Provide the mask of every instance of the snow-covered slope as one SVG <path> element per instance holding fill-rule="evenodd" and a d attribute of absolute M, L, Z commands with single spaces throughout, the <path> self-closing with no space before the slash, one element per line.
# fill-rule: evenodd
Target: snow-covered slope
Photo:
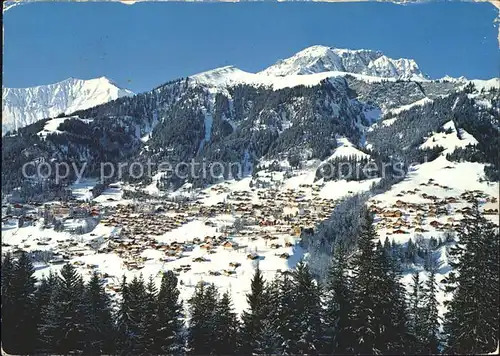
<path fill-rule="evenodd" d="M 96 79 L 85 80 L 70 78 L 57 83 L 46 85 L 27 88 L 3 88 L 2 127 L 2 135 L 8 131 L 29 125 L 41 119 L 56 116 L 62 113 L 69 113 L 88 108 L 111 101 L 123 96 L 130 96 L 135 94 L 128 90 L 120 88 L 104 76 Z"/>
<path fill-rule="evenodd" d="M 201 85 L 213 88 L 221 88 L 239 85 L 265 86 L 277 90 L 301 85 L 308 86 L 313 86 L 318 84 L 324 79 L 344 76 L 349 75 L 366 82 L 379 82 L 383 80 L 394 81 L 394 78 L 388 78 L 338 71 L 330 71 L 308 74 L 306 75 L 292 74 L 284 76 L 269 76 L 262 73 L 252 73 L 241 70 L 233 66 L 226 66 L 193 75 L 189 77 L 192 85 Z"/>
<path fill-rule="evenodd" d="M 260 73 L 271 76 L 282 76 L 294 74 L 307 74 L 331 71 L 349 72 L 371 76 L 410 79 L 414 78 L 421 79 L 425 79 L 426 75 L 422 73 L 414 60 L 410 59 L 393 59 L 386 56 L 381 51 L 338 49 L 317 45 L 305 49 L 297 53 L 293 56 L 287 59 L 279 61 Z"/>
<path fill-rule="evenodd" d="M 227 66 L 196 74 L 190 77 L 191 85 L 201 85 L 212 88 L 218 89 L 241 84 L 270 87 L 275 90 L 302 85 L 310 86 L 316 85 L 324 79 L 349 75 L 366 82 L 394 81 L 398 79 L 409 79 L 417 81 L 428 81 L 427 76 L 421 72 L 414 60 L 410 59 L 393 59 L 386 56 L 381 51 L 337 49 L 318 45 L 304 49 L 291 57 L 280 61 L 261 72 L 253 73 L 243 71 L 233 66 Z"/>
<path fill-rule="evenodd" d="M 487 91 L 493 88 L 500 88 L 500 78 L 493 78 L 485 80 L 477 79 L 469 79 L 462 76 L 458 78 L 454 78 L 449 76 L 444 76 L 446 77 L 441 78 L 442 81 L 447 81 L 455 83 L 460 84 L 464 87 L 472 82 L 477 90 L 479 91 L 483 90 Z"/>

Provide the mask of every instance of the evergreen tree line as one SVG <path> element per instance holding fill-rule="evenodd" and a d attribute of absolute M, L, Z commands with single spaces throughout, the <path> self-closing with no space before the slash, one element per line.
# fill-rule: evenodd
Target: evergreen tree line
<path fill-rule="evenodd" d="M 177 277 L 170 271 L 164 272 L 158 289 L 151 276 L 146 282 L 141 276 L 128 281 L 124 276 L 116 302 L 112 303 L 98 275 L 94 274 L 86 284 L 71 264 L 64 265 L 59 275 L 52 274 L 36 282 L 33 266 L 26 253 L 16 260 L 7 254 L 2 261 L 2 348 L 12 354 L 65 354 L 69 353 L 127 355 L 185 354 L 194 355 L 257 354 L 261 355 L 324 354 L 474 354 L 491 352 L 498 346 L 499 300 L 499 230 L 476 210 L 465 219 L 458 243 L 450 249 L 449 257 L 453 272 L 441 282 L 435 279 L 439 266 L 433 264 L 423 273 L 415 273 L 408 291 L 401 282 L 402 268 L 389 243 L 382 244 L 375 232 L 370 214 L 365 215 L 360 228 L 357 250 L 350 254 L 343 244 L 335 244 L 332 264 L 325 283 L 317 283 L 308 265 L 300 261 L 294 270 L 278 273 L 271 281 L 266 281 L 258 265 L 251 281 L 251 289 L 247 296 L 248 308 L 239 316 L 235 313 L 229 292 L 222 293 L 212 284 L 199 282 L 187 303 L 187 316 L 179 294 Z M 444 320 L 440 320 L 437 294 L 440 282 L 450 294 Z"/>

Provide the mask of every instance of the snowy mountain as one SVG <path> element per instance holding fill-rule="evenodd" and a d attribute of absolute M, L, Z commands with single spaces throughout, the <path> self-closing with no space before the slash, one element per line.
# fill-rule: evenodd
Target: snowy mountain
<path fill-rule="evenodd" d="M 86 162 L 90 167 L 99 167 L 102 162 L 119 162 L 130 159 L 167 161 L 173 164 L 194 160 L 225 163 L 240 162 L 246 167 L 262 161 L 284 160 L 289 157 L 305 160 L 338 160 L 341 150 L 337 138 L 344 138 L 355 147 L 377 151 L 377 157 L 397 157 L 407 162 L 422 161 L 427 154 L 435 156 L 438 149 L 421 147 L 430 132 L 437 131 L 454 116 L 482 145 L 480 151 L 454 152 L 456 159 L 469 156 L 484 163 L 495 164 L 487 142 L 496 134 L 496 121 L 492 118 L 497 109 L 495 94 L 498 90 L 498 81 L 468 81 L 464 78 L 425 79 L 413 60 L 391 60 L 379 52 L 342 50 L 314 46 L 260 73 L 249 73 L 231 66 L 216 69 L 166 83 L 150 91 L 131 96 L 102 77 L 103 86 L 86 84 L 73 88 L 68 81 L 50 90 L 46 87 L 28 89 L 20 99 L 14 96 L 15 89 L 4 90 L 4 113 L 16 103 L 30 113 L 17 127 L 36 121 L 15 135 L 3 136 L 5 172 L 3 187 L 7 190 L 20 186 L 20 168 L 27 161 L 38 159 Z M 191 178 L 166 180 L 159 185 L 176 189 L 188 181 L 198 188 L 216 182 L 218 178 L 197 179 L 194 174 Z M 293 68 L 293 73 L 282 76 L 270 75 L 277 66 Z M 322 60 L 322 69 L 318 68 L 319 52 L 331 61 Z M 488 175 L 493 178 L 497 168 L 488 169 Z M 484 122 L 483 130 L 473 126 Z M 124 92 L 126 96 L 112 100 Z M 392 64 L 387 66 L 377 65 L 384 62 Z M 413 78 L 402 80 L 401 75 Z"/>
<path fill-rule="evenodd" d="M 158 282 L 162 270 L 176 271 L 181 297 L 185 302 L 192 297 L 196 282 L 214 283 L 219 289 L 230 292 L 237 314 L 246 309 L 256 257 L 266 281 L 305 260 L 316 280 L 323 281 L 332 261 L 331 252 L 337 241 L 354 247 L 359 236 L 360 216 L 365 206 L 375 213 L 374 226 L 380 242 L 391 242 L 391 254 L 402 263 L 402 281 L 407 288 L 411 285 L 414 271 L 425 281 L 429 277 L 424 269 L 435 263 L 438 282 L 452 271 L 447 252 L 455 244 L 462 220 L 476 198 L 480 200 L 480 211 L 497 223 L 499 164 L 496 141 L 500 130 L 499 80 L 469 80 L 465 78 L 426 79 L 412 60 L 393 60 L 357 51 L 342 55 L 339 50 L 327 50 L 341 58 L 328 64 L 290 58 L 280 65 L 291 72 L 285 76 L 271 74 L 278 65 L 260 73 L 247 73 L 230 65 L 172 81 L 147 92 L 126 96 L 65 116 L 45 118 L 20 129 L 16 134 L 2 136 L 2 193 L 12 203 L 53 202 L 54 219 L 40 218 L 40 210 L 25 203 L 26 215 L 37 219 L 28 222 L 13 214 L 4 220 L 2 241 L 9 251 L 24 250 L 54 258 L 63 254 L 88 279 L 89 265 L 106 275 L 106 288 L 114 297 L 123 274 L 129 280 L 141 274 Z M 61 162 L 71 162 L 71 175 L 58 182 L 53 178 L 30 178 L 23 174 L 23 167 L 47 161 L 53 167 Z M 54 201 L 69 199 L 70 206 L 87 207 L 81 202 L 92 200 L 93 212 L 107 218 L 69 214 Z M 51 271 L 58 272 L 62 265 L 53 259 L 37 265 L 36 278 Z M 108 187 L 98 181 L 104 163 L 117 167 Z M 444 311 L 442 302 L 450 298 L 441 287 L 436 294 L 441 318 Z M 133 253 L 123 253 L 122 241 L 134 241 Z M 140 165 L 145 173 L 133 176 L 131 167 Z M 175 167 L 175 175 L 160 167 L 163 162 Z M 76 109 L 74 103 L 65 113 Z M 309 227 L 297 232 L 297 226 Z M 405 81 L 400 76 L 413 76 Z"/>
<path fill-rule="evenodd" d="M 340 49 L 317 45 L 304 49 L 288 59 L 282 60 L 262 71 L 261 73 L 271 76 L 283 76 L 297 74 L 307 74 L 331 71 L 348 72 L 372 76 L 403 79 L 424 79 L 428 77 L 421 72 L 418 66 L 414 60 L 402 58 L 398 59 L 393 59 L 386 56 L 381 51 Z"/>
<path fill-rule="evenodd" d="M 2 135 L 10 130 L 17 129 L 31 124 L 41 119 L 56 116 L 62 113 L 70 113 L 79 110 L 85 109 L 111 101 L 124 96 L 131 96 L 135 94 L 126 89 L 122 89 L 105 77 L 101 77 L 95 79 L 85 80 L 70 78 L 60 82 L 47 85 L 25 88 L 3 88 L 2 129 Z"/>

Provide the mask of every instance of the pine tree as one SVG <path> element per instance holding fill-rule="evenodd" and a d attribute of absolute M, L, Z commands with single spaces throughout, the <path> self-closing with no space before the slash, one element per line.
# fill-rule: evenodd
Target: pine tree
<path fill-rule="evenodd" d="M 258 264 L 251 282 L 251 292 L 247 296 L 247 300 L 249 307 L 249 309 L 243 312 L 242 319 L 243 323 L 242 340 L 243 353 L 248 354 L 252 353 L 256 348 L 255 342 L 260 331 L 261 330 L 262 322 L 266 317 L 266 305 L 267 301 L 265 299 L 265 283 L 259 267 Z"/>
<path fill-rule="evenodd" d="M 422 325 L 423 347 L 423 351 L 428 354 L 437 354 L 439 351 L 440 342 L 439 337 L 439 332 L 440 324 L 438 308 L 439 304 L 436 297 L 438 286 L 436 280 L 436 268 L 432 266 L 428 274 L 428 278 L 425 283 L 425 287 L 423 297 L 422 319 L 423 319 Z"/>
<path fill-rule="evenodd" d="M 210 354 L 215 352 L 215 345 L 217 341 L 215 338 L 216 323 L 217 323 L 215 312 L 218 302 L 218 295 L 217 290 L 213 284 L 206 286 L 201 281 L 195 289 L 194 296 L 189 300 L 190 310 L 190 318 L 188 334 L 188 344 L 189 348 L 188 353 L 194 355 Z"/>
<path fill-rule="evenodd" d="M 392 257 L 393 256 L 392 252 L 392 248 L 391 243 L 388 238 L 388 236 L 386 236 L 383 247 L 387 255 Z"/>
<path fill-rule="evenodd" d="M 113 323 L 110 298 L 106 293 L 102 281 L 95 271 L 90 280 L 85 287 L 84 300 L 88 328 L 85 332 L 85 341 L 84 352 L 88 354 L 95 354 L 110 353 L 114 351 L 113 342 Z"/>
<path fill-rule="evenodd" d="M 405 353 L 409 340 L 406 299 L 405 291 L 400 281 L 399 272 L 391 257 L 387 254 L 380 241 L 376 244 L 377 235 L 372 225 L 373 219 L 368 212 L 364 217 L 358 242 L 359 251 L 352 260 L 353 280 L 352 286 L 353 294 L 353 303 L 352 314 L 353 328 L 356 340 L 352 345 L 352 352 L 359 353 L 379 354 L 383 353 L 396 354 Z"/>
<path fill-rule="evenodd" d="M 381 271 L 377 270 L 378 262 L 376 258 L 374 241 L 377 237 L 372 225 L 372 216 L 367 214 L 364 218 L 362 222 L 360 235 L 358 239 L 358 252 L 353 256 L 351 267 L 353 274 L 353 292 L 351 318 L 353 325 L 353 331 L 355 339 L 350 348 L 352 353 L 367 354 L 379 354 L 383 351 L 378 349 L 376 342 L 379 335 L 379 321 L 376 312 L 379 307 L 380 301 L 378 296 L 381 279 Z"/>
<path fill-rule="evenodd" d="M 39 284 L 35 292 L 34 303 L 37 307 L 35 310 L 34 315 L 35 324 L 36 324 L 40 330 L 40 326 L 43 320 L 44 312 L 48 307 L 51 300 L 52 294 L 56 287 L 58 279 L 57 275 L 51 271 L 48 276 L 41 279 Z M 39 351 L 46 349 L 48 349 L 48 345 L 44 345 L 44 342 L 38 331 L 36 346 L 36 350 Z"/>
<path fill-rule="evenodd" d="M 380 341 L 379 347 L 384 350 L 384 353 L 397 354 L 404 354 L 408 352 L 411 341 L 411 337 L 409 330 L 408 307 L 406 303 L 406 291 L 401 281 L 399 266 L 381 245 L 379 240 L 377 251 L 378 258 L 383 277 L 381 283 L 382 288 L 379 289 L 380 299 L 380 320 L 382 320 Z"/>
<path fill-rule="evenodd" d="M 37 335 L 36 321 L 34 317 L 36 306 L 34 302 L 35 280 L 33 276 L 34 270 L 33 266 L 27 254 L 24 252 L 16 262 L 10 254 L 6 254 L 2 261 L 2 325 L 5 332 L 3 346 L 8 351 L 14 353 L 29 353 L 33 352 L 36 343 Z"/>
<path fill-rule="evenodd" d="M 183 325 L 182 304 L 179 298 L 179 291 L 177 287 L 178 279 L 172 271 L 168 271 L 163 274 L 157 300 L 157 324 L 158 328 L 155 341 L 155 349 L 158 353 L 179 354 L 183 351 L 184 343 L 182 332 Z"/>
<path fill-rule="evenodd" d="M 16 353 L 14 342 L 15 327 L 14 326 L 16 321 L 15 310 L 15 295 L 13 287 L 14 273 L 14 267 L 15 269 L 14 261 L 11 254 L 9 252 L 3 256 L 1 270 L 1 303 L 2 331 L 2 345 L 3 349 L 10 353 Z"/>
<path fill-rule="evenodd" d="M 36 280 L 33 276 L 35 270 L 30 259 L 26 253 L 23 253 L 15 264 L 14 271 L 14 278 L 12 282 L 12 287 L 14 291 L 14 297 L 15 299 L 13 308 L 16 320 L 14 326 L 14 339 L 15 349 L 20 353 L 32 353 L 36 344 L 37 334 L 37 326 L 34 317 L 34 312 L 37 307 L 34 303 L 35 284 Z"/>
<path fill-rule="evenodd" d="M 453 270 L 445 281 L 446 292 L 452 293 L 452 300 L 446 303 L 448 310 L 445 315 L 444 330 L 447 337 L 445 352 L 461 354 L 475 354 L 492 352 L 498 347 L 499 339 L 499 233 L 494 224 L 484 218 L 479 211 L 477 204 L 474 204 L 471 214 L 463 219 L 458 243 L 450 251 L 450 264 Z"/>
<path fill-rule="evenodd" d="M 46 352 L 58 353 L 81 352 L 84 347 L 84 334 L 87 329 L 85 312 L 86 312 L 83 298 L 84 292 L 84 285 L 81 277 L 72 265 L 66 264 L 62 268 L 47 308 L 43 312 L 42 323 L 39 328 L 41 337 L 49 348 Z"/>
<path fill-rule="evenodd" d="M 260 329 L 257 335 L 257 338 L 254 343 L 254 350 L 255 354 L 260 355 L 276 355 L 278 350 L 280 349 L 280 336 L 274 325 L 272 323 L 270 319 L 264 319 L 260 325 Z"/>
<path fill-rule="evenodd" d="M 143 304 L 143 311 L 140 322 L 140 327 L 141 337 L 144 347 L 144 352 L 148 354 L 155 353 L 155 344 L 157 340 L 158 323 L 157 306 L 158 291 L 152 276 L 150 276 L 146 285 L 145 288 Z"/>
<path fill-rule="evenodd" d="M 278 333 L 276 340 L 280 346 L 281 354 L 291 354 L 297 349 L 296 342 L 298 338 L 298 331 L 295 327 L 297 323 L 297 316 L 295 311 L 296 305 L 296 296 L 294 292 L 294 286 L 289 273 L 283 273 L 281 278 L 277 278 L 270 284 L 266 290 L 267 300 L 269 301 L 268 306 L 269 311 L 267 313 L 270 325 L 274 325 Z"/>
<path fill-rule="evenodd" d="M 292 275 L 293 277 L 294 293 L 296 297 L 296 301 L 294 311 L 297 318 L 297 325 L 295 325 L 299 333 L 297 341 L 297 351 L 301 354 L 315 354 L 319 353 L 321 346 L 322 325 L 321 320 L 322 312 L 320 294 L 320 290 L 307 265 L 300 261 L 295 268 Z"/>
<path fill-rule="evenodd" d="M 411 238 L 410 238 L 407 244 L 406 249 L 405 256 L 407 264 L 408 263 L 415 263 L 416 254 L 417 252 L 417 248 L 415 244 Z"/>
<path fill-rule="evenodd" d="M 146 343 L 144 339 L 143 322 L 145 315 L 144 304 L 143 304 L 146 299 L 146 292 L 142 274 L 139 278 L 135 276 L 134 277 L 127 287 L 128 310 L 129 314 L 129 331 L 128 336 L 130 339 L 130 352 L 137 354 L 145 351 Z"/>
<path fill-rule="evenodd" d="M 232 308 L 232 302 L 229 294 L 225 292 L 217 304 L 215 312 L 216 323 L 215 336 L 216 343 L 215 348 L 215 353 L 221 355 L 228 355 L 236 353 L 238 344 L 239 330 L 240 326 L 237 317 Z"/>
<path fill-rule="evenodd" d="M 343 244 L 339 242 L 334 251 L 334 257 L 331 269 L 330 269 L 328 282 L 326 286 L 326 293 L 325 322 L 324 353 L 344 354 L 348 352 L 349 346 L 354 342 L 352 332 L 352 328 L 350 316 L 352 308 L 352 301 L 351 282 L 348 273 L 348 267 L 346 251 Z"/>
<path fill-rule="evenodd" d="M 422 281 L 420 279 L 420 274 L 417 272 L 415 272 L 412 277 L 411 293 L 409 300 L 409 317 L 410 321 L 409 328 L 412 335 L 411 351 L 416 354 L 420 354 L 423 353 L 423 344 L 424 340 L 423 329 L 423 297 L 424 289 Z"/>
<path fill-rule="evenodd" d="M 120 290 L 121 294 L 121 298 L 118 310 L 114 318 L 115 322 L 116 348 L 119 354 L 127 354 L 131 352 L 132 348 L 132 337 L 130 337 L 132 330 L 132 326 L 133 322 L 130 317 L 130 299 L 128 290 L 128 286 L 127 279 L 123 275 Z"/>

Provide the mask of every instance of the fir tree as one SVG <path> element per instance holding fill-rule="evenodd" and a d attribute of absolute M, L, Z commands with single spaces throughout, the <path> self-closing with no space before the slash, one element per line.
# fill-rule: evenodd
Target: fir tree
<path fill-rule="evenodd" d="M 8 252 L 2 259 L 1 281 L 2 297 L 2 330 L 6 332 L 3 335 L 3 348 L 9 352 L 14 353 L 30 353 L 34 351 L 37 335 L 36 320 L 34 316 L 36 310 L 36 306 L 34 302 L 35 280 L 33 276 L 34 270 L 31 262 L 27 254 L 23 253 L 18 260 L 14 260 Z"/>
<path fill-rule="evenodd" d="M 163 274 L 157 300 L 157 323 L 158 329 L 156 334 L 155 349 L 158 353 L 179 354 L 183 351 L 184 342 L 182 332 L 183 325 L 182 304 L 179 298 L 179 291 L 177 287 L 178 279 L 172 271 L 168 271 Z"/>
<path fill-rule="evenodd" d="M 189 300 L 190 310 L 190 318 L 188 334 L 188 344 L 189 348 L 188 353 L 194 355 L 210 354 L 215 352 L 215 345 L 217 341 L 215 338 L 216 323 L 217 323 L 215 312 L 218 302 L 217 290 L 213 284 L 207 286 L 201 281 L 195 289 L 194 296 Z"/>
<path fill-rule="evenodd" d="M 319 287 L 313 278 L 307 265 L 300 261 L 293 272 L 294 295 L 296 299 L 294 311 L 297 318 L 297 323 L 295 326 L 298 332 L 297 347 L 297 352 L 301 354 L 315 354 L 319 353 L 321 346 L 322 325 L 321 320 L 322 312 Z"/>
<path fill-rule="evenodd" d="M 388 238 L 388 236 L 386 236 L 383 247 L 387 255 L 392 257 L 393 255 L 392 251 L 392 247 L 391 243 Z"/>
<path fill-rule="evenodd" d="M 228 355 L 237 353 L 239 326 L 239 322 L 232 308 L 232 302 L 229 294 L 225 292 L 217 304 L 215 311 L 216 324 L 215 335 L 216 344 L 215 347 L 215 353 L 221 355 Z"/>
<path fill-rule="evenodd" d="M 447 302 L 448 310 L 445 315 L 444 330 L 447 337 L 445 351 L 449 353 L 466 354 L 475 354 L 492 352 L 498 347 L 499 339 L 499 233 L 495 225 L 483 217 L 475 204 L 470 215 L 464 217 L 459 235 L 459 241 L 450 251 L 450 264 L 453 270 L 445 281 L 446 292 L 452 293 L 452 300 Z"/>
<path fill-rule="evenodd" d="M 390 294 L 386 305 L 388 312 L 391 316 L 390 322 L 386 328 L 389 330 L 389 338 L 390 342 L 387 348 L 387 352 L 393 354 L 406 354 L 411 352 L 410 346 L 413 340 L 412 336 L 409 329 L 409 324 L 407 298 L 405 286 L 401 283 L 401 276 L 399 268 L 399 264 L 394 261 L 391 257 L 386 255 L 385 257 L 389 264 L 389 273 L 388 277 L 390 282 L 389 287 Z"/>
<path fill-rule="evenodd" d="M 267 298 L 269 301 L 269 308 L 268 317 L 270 321 L 276 328 L 279 334 L 277 340 L 280 344 L 281 354 L 291 354 L 297 349 L 296 344 L 298 331 L 295 326 L 297 323 L 297 316 L 295 312 L 296 304 L 296 296 L 294 292 L 294 286 L 289 274 L 290 273 L 283 273 L 282 278 L 277 278 L 267 289 Z"/>
<path fill-rule="evenodd" d="M 131 343 L 132 339 L 130 336 L 133 322 L 130 317 L 130 300 L 127 281 L 125 276 L 123 275 L 120 289 L 121 295 L 121 299 L 118 310 L 114 318 L 115 320 L 115 327 L 116 341 L 117 351 L 121 354 L 128 354 L 132 348 Z"/>
<path fill-rule="evenodd" d="M 408 307 L 406 303 L 406 292 L 405 288 L 401 282 L 401 277 L 398 263 L 389 255 L 379 242 L 377 250 L 379 262 L 383 277 L 382 282 L 383 287 L 379 291 L 381 294 L 381 310 L 384 310 L 380 319 L 385 321 L 382 324 L 382 333 L 381 340 L 385 340 L 385 353 L 400 354 L 408 353 L 411 340 L 411 335 L 409 331 Z M 383 343 L 379 346 L 383 349 Z"/>
<path fill-rule="evenodd" d="M 409 340 L 406 299 L 404 288 L 400 281 L 399 272 L 395 267 L 391 257 L 387 254 L 380 241 L 375 246 L 376 233 L 372 224 L 373 220 L 371 215 L 367 213 L 363 221 L 358 243 L 359 250 L 352 260 L 353 278 L 353 304 L 352 313 L 353 327 L 356 340 L 352 345 L 352 351 L 356 353 L 372 353 L 379 354 L 383 353 L 398 354 L 405 353 Z"/>
<path fill-rule="evenodd" d="M 436 280 L 436 268 L 432 266 L 428 274 L 428 278 L 425 283 L 425 287 L 423 297 L 422 319 L 423 319 L 422 325 L 423 347 L 423 351 L 428 354 L 437 354 L 439 351 L 440 342 L 439 337 L 439 332 L 440 324 L 438 308 L 439 304 L 436 297 L 438 286 Z"/>
<path fill-rule="evenodd" d="M 57 275 L 51 271 L 47 277 L 43 277 L 40 281 L 38 286 L 35 292 L 35 299 L 34 304 L 38 307 L 35 309 L 34 316 L 35 324 L 39 327 L 42 323 L 44 315 L 44 311 L 48 308 L 51 298 L 52 294 L 56 287 L 58 279 Z M 43 338 L 42 338 L 38 332 L 38 338 L 36 343 L 36 347 L 37 351 L 50 348 L 44 344 Z"/>
<path fill-rule="evenodd" d="M 85 332 L 85 343 L 84 352 L 88 354 L 93 354 L 110 353 L 114 351 L 113 344 L 113 322 L 111 308 L 111 302 L 109 297 L 104 290 L 103 282 L 95 271 L 90 280 L 85 287 L 84 299 L 87 322 L 86 324 L 88 328 Z"/>
<path fill-rule="evenodd" d="M 1 296 L 2 336 L 2 345 L 3 349 L 10 353 L 14 353 L 18 350 L 15 350 L 14 340 L 16 318 L 15 313 L 15 295 L 13 286 L 14 278 L 14 267 L 15 269 L 14 261 L 11 254 L 9 252 L 3 256 L 1 270 Z"/>
<path fill-rule="evenodd" d="M 423 297 L 424 289 L 422 281 L 420 279 L 420 274 L 417 272 L 415 272 L 412 277 L 411 292 L 409 302 L 409 317 L 410 321 L 409 328 L 412 335 L 413 342 L 410 347 L 412 352 L 416 354 L 420 354 L 423 353 L 423 344 L 424 340 L 423 329 Z"/>
<path fill-rule="evenodd" d="M 247 296 L 247 300 L 249 307 L 249 309 L 243 312 L 242 318 L 243 322 L 242 343 L 244 353 L 252 353 L 256 348 L 255 342 L 260 331 L 262 322 L 266 317 L 266 305 L 267 301 L 265 299 L 265 283 L 259 267 L 258 264 L 251 282 L 251 292 Z"/>
<path fill-rule="evenodd" d="M 81 352 L 84 348 L 84 334 L 87 329 L 84 300 L 84 285 L 81 277 L 72 265 L 66 264 L 62 268 L 49 303 L 43 314 L 42 323 L 40 326 L 40 335 L 44 341 L 44 345 L 48 346 L 47 352 L 61 353 L 66 354 L 70 352 Z"/>
<path fill-rule="evenodd" d="M 37 326 L 34 317 L 34 312 L 37 307 L 34 303 L 35 284 L 36 280 L 33 276 L 35 270 L 30 259 L 26 253 L 23 253 L 15 264 L 14 271 L 14 278 L 12 282 L 13 294 L 15 299 L 13 309 L 16 318 L 14 326 L 14 339 L 15 349 L 20 353 L 32 353 L 36 344 L 37 334 Z"/>
<path fill-rule="evenodd" d="M 375 252 L 375 240 L 377 236 L 372 226 L 372 216 L 367 214 L 362 222 L 361 230 L 358 242 L 358 252 L 353 256 L 351 268 L 353 271 L 353 307 L 351 313 L 351 319 L 353 323 L 353 331 L 355 340 L 350 347 L 352 353 L 369 354 L 379 354 L 383 351 L 378 349 L 376 342 L 379 335 L 379 321 L 376 312 L 379 307 L 380 301 L 378 297 L 381 277 L 381 272 L 377 269 L 378 263 Z"/>
<path fill-rule="evenodd" d="M 350 317 L 352 306 L 352 296 L 350 280 L 348 273 L 348 267 L 346 251 L 342 243 L 339 243 L 336 247 L 334 253 L 334 259 L 330 270 L 328 282 L 326 286 L 325 330 L 324 345 L 324 353 L 344 354 L 348 352 L 349 347 L 353 342 L 351 321 Z"/>
<path fill-rule="evenodd" d="M 260 329 L 257 335 L 257 338 L 254 343 L 254 350 L 255 354 L 262 355 L 276 355 L 278 350 L 280 349 L 280 336 L 274 325 L 272 323 L 270 319 L 266 319 L 261 322 Z"/>
<path fill-rule="evenodd" d="M 143 278 L 141 274 L 140 278 L 134 277 L 127 287 L 128 301 L 129 305 L 128 308 L 130 321 L 129 330 L 129 336 L 131 344 L 130 351 L 135 354 L 144 352 L 146 346 L 146 342 L 144 339 L 144 326 L 143 322 L 145 318 L 144 302 L 146 299 L 146 292 Z"/>
<path fill-rule="evenodd" d="M 141 337 L 144 347 L 144 352 L 148 354 L 155 353 L 155 343 L 157 340 L 158 321 L 157 316 L 157 305 L 158 291 L 151 275 L 145 287 L 143 304 L 143 312 L 141 317 L 140 326 Z"/>

